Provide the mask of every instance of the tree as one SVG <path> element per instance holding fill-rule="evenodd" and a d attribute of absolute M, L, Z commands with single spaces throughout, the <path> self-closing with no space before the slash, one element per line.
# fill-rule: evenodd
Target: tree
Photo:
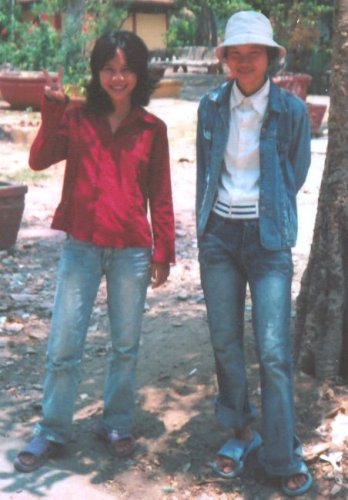
<path fill-rule="evenodd" d="M 332 0 L 308 0 L 304 2 L 301 0 L 199 0 L 176 0 L 175 5 L 177 12 L 184 8 L 193 12 L 197 16 L 196 28 L 198 32 L 202 30 L 203 36 L 206 44 L 214 38 L 214 32 L 207 32 L 207 25 L 214 31 L 221 20 L 224 28 L 227 19 L 236 11 L 253 9 L 258 10 L 274 20 L 277 33 L 281 38 L 285 36 L 287 39 L 291 35 L 296 34 L 302 25 L 308 31 L 312 32 L 317 30 L 316 23 L 319 17 L 332 9 Z M 203 19 L 204 14 L 208 19 L 204 20 Z M 201 25 L 202 19 L 203 22 L 203 29 Z"/>
<path fill-rule="evenodd" d="M 191 11 L 195 16 L 195 29 L 193 36 L 192 44 L 201 45 L 216 46 L 218 42 L 218 21 L 222 18 L 227 18 L 235 11 L 243 9 L 250 9 L 252 6 L 252 2 L 241 0 L 176 0 L 175 5 L 178 11 L 182 10 L 184 17 L 187 10 Z M 177 16 L 174 23 L 178 24 L 178 18 Z M 192 26 L 190 26 L 190 31 L 192 30 Z"/>
<path fill-rule="evenodd" d="M 50 67 L 56 56 L 56 54 L 59 49 L 59 37 L 56 31 L 47 20 L 44 10 L 37 9 L 35 4 L 32 6 L 34 11 L 32 20 L 28 22 L 23 21 L 23 5 L 18 4 L 8 0 L 0 0 L 0 65 L 9 66 L 17 69 L 26 70 L 41 70 L 42 66 Z"/>
<path fill-rule="evenodd" d="M 127 15 L 126 9 L 117 6 L 113 0 L 45 0 L 40 2 L 41 7 L 43 6 L 51 12 L 55 12 L 60 11 L 63 15 L 63 27 L 60 37 L 60 46 L 56 56 L 56 62 L 62 65 L 65 69 L 65 80 L 70 83 L 76 84 L 82 88 L 84 86 L 86 77 L 89 73 L 89 60 L 90 52 L 95 40 L 100 34 L 109 29 L 120 28 Z"/>
<path fill-rule="evenodd" d="M 305 372 L 313 374 L 319 379 L 329 379 L 333 377 L 348 375 L 348 220 L 348 81 L 348 0 L 335 0 L 332 68 L 330 98 L 329 131 L 326 161 L 320 191 L 313 239 L 308 264 L 302 279 L 301 288 L 297 301 L 297 318 L 295 332 L 295 357 L 299 359 L 299 365 Z"/>

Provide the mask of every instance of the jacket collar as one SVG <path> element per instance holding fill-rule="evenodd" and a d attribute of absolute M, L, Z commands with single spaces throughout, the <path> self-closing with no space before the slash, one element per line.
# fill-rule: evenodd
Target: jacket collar
<path fill-rule="evenodd" d="M 230 99 L 230 108 L 231 110 L 239 106 L 244 102 L 248 102 L 252 109 L 260 115 L 263 116 L 266 108 L 268 104 L 269 93 L 270 87 L 270 80 L 267 78 L 263 86 L 256 92 L 248 97 L 243 94 L 239 89 L 235 80 L 232 87 Z"/>
<path fill-rule="evenodd" d="M 208 92 L 208 98 L 219 106 L 229 106 L 230 95 L 234 81 L 234 80 L 227 81 L 218 87 Z M 278 113 L 285 109 L 284 90 L 275 84 L 274 84 L 271 79 L 270 84 L 269 101 L 268 106 L 268 110 Z"/>
<path fill-rule="evenodd" d="M 146 123 L 153 124 L 157 123 L 157 118 L 151 113 L 145 109 L 141 106 L 135 106 L 130 113 L 127 118 L 127 123 L 129 117 L 130 121 L 137 120 L 142 120 L 146 122 Z"/>

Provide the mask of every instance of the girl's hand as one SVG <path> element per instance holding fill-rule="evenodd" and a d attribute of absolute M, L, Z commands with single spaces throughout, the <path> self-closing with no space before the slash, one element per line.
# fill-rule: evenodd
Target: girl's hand
<path fill-rule="evenodd" d="M 151 270 L 152 284 L 152 288 L 156 288 L 164 284 L 168 277 L 170 272 L 170 264 L 166 263 L 153 262 L 152 265 Z"/>
<path fill-rule="evenodd" d="M 44 94 L 48 99 L 53 100 L 57 102 L 65 102 L 66 96 L 64 91 L 63 80 L 63 67 L 59 65 L 58 72 L 58 77 L 54 78 L 50 75 L 46 68 L 42 68 L 43 74 L 46 81 L 46 85 L 44 89 Z"/>

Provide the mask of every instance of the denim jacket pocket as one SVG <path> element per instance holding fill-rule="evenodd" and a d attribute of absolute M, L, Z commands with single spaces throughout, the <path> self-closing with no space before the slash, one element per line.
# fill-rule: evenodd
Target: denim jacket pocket
<path fill-rule="evenodd" d="M 204 127 L 203 132 L 204 139 L 210 142 L 211 142 L 212 138 L 212 133 L 210 129 L 205 128 Z"/>
<path fill-rule="evenodd" d="M 283 222 L 282 220 L 282 237 L 284 246 L 292 246 L 295 242 L 297 231 L 297 219 L 296 214 L 293 210 L 290 203 L 286 203 L 284 200 L 283 204 L 282 209 Z"/>

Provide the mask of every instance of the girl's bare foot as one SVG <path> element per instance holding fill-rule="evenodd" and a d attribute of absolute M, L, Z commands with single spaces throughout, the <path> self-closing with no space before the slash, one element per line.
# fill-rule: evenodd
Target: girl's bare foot
<path fill-rule="evenodd" d="M 291 490 L 295 490 L 301 487 L 306 482 L 307 478 L 307 476 L 303 474 L 299 473 L 289 477 L 285 483 L 288 489 Z"/>

